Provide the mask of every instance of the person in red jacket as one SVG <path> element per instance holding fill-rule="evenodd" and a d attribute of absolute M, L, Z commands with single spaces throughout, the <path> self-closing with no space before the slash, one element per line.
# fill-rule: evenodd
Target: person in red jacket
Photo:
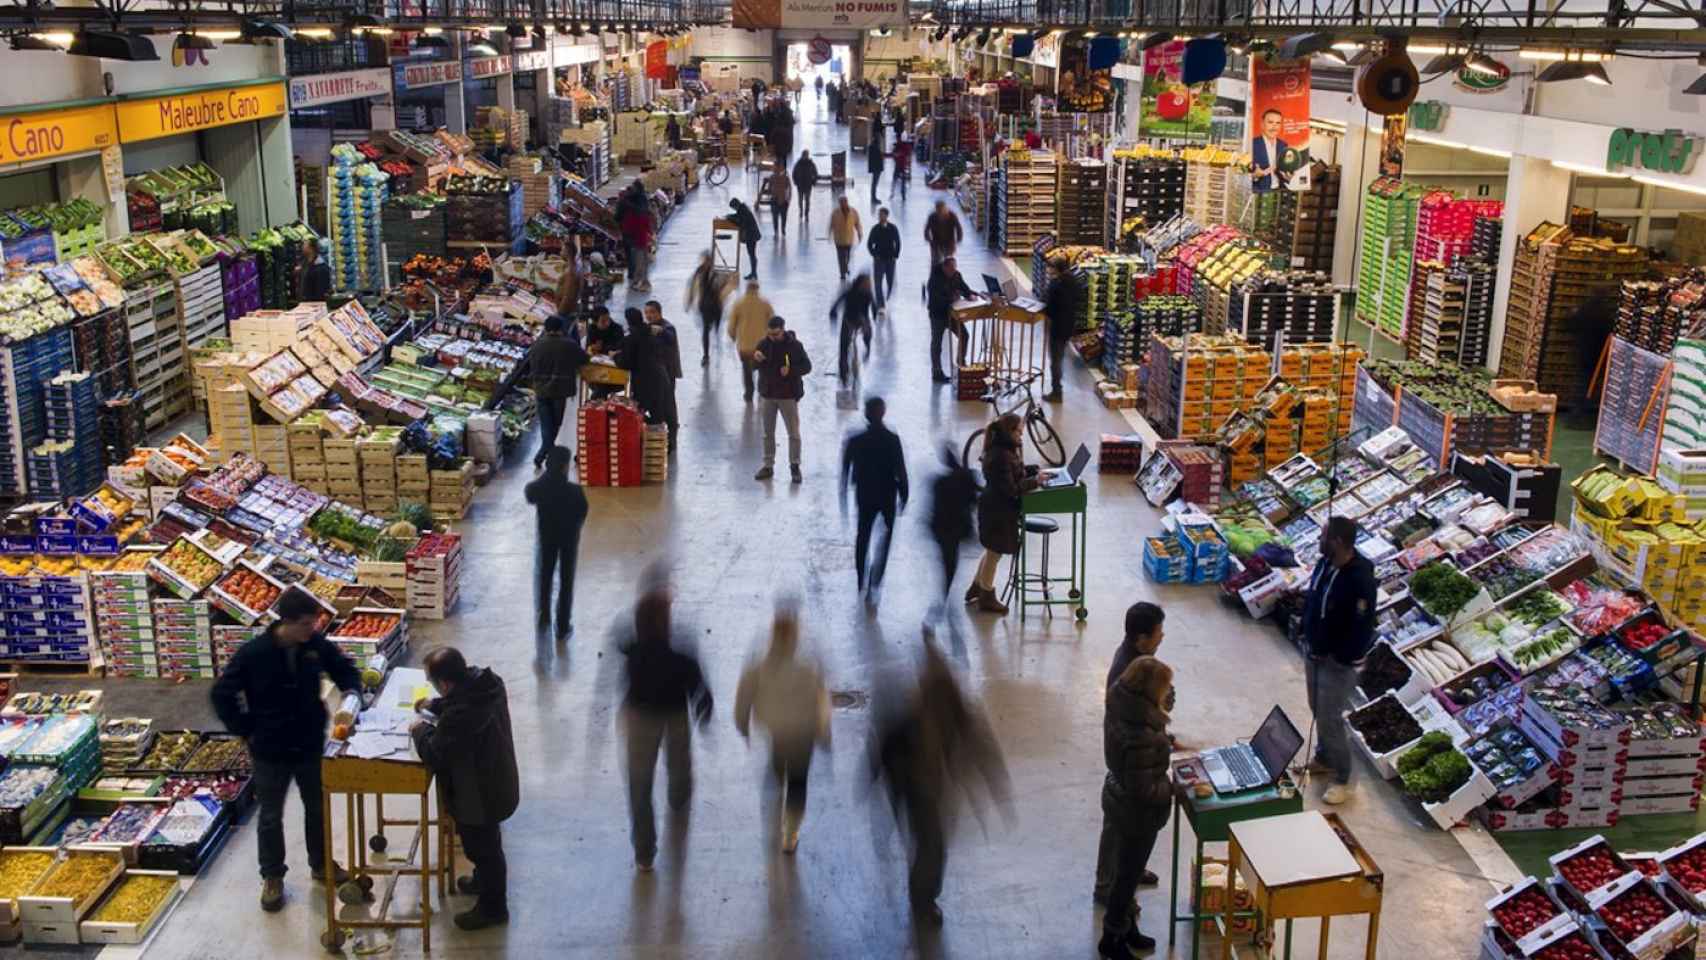
<path fill-rule="evenodd" d="M 650 292 L 649 276 L 651 249 L 655 224 L 648 204 L 637 204 L 628 205 L 619 225 L 626 243 L 630 250 L 629 276 L 628 281 L 630 289 L 639 292 Z"/>

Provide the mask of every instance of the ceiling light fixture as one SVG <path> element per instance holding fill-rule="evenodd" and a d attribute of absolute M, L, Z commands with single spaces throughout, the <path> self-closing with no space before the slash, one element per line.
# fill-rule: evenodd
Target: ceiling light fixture
<path fill-rule="evenodd" d="M 1144 34 L 1139 41 L 1140 49 L 1146 51 L 1171 41 L 1175 37 L 1169 32 L 1161 31 Z"/>
<path fill-rule="evenodd" d="M 30 51 L 55 52 L 64 52 L 65 48 L 42 35 L 20 33 L 13 35 L 10 39 L 10 49 L 17 52 Z"/>
<path fill-rule="evenodd" d="M 1331 34 L 1323 32 L 1301 34 L 1286 38 L 1278 44 L 1279 55 L 1286 59 L 1304 59 L 1332 48 L 1335 41 Z"/>
<path fill-rule="evenodd" d="M 1685 94 L 1694 95 L 1706 95 L 1706 74 L 1702 74 L 1702 75 L 1681 91 Z"/>
<path fill-rule="evenodd" d="M 1466 57 L 1462 52 L 1447 51 L 1433 56 L 1421 69 L 1421 73 L 1431 76 L 1454 72 L 1465 65 Z"/>
<path fill-rule="evenodd" d="M 1467 58 L 1464 66 L 1471 71 L 1487 75 L 1496 76 L 1508 73 L 1508 69 L 1502 63 L 1485 52 L 1481 51 L 1474 53 Z"/>
<path fill-rule="evenodd" d="M 1603 64 L 1597 61 L 1585 62 L 1580 60 L 1571 59 L 1554 62 L 1542 69 L 1536 77 L 1536 81 L 1543 83 L 1562 82 L 1581 79 L 1602 86 L 1611 86 L 1612 82 Z"/>
<path fill-rule="evenodd" d="M 489 43 L 482 41 L 478 41 L 468 45 L 467 52 L 471 55 L 481 57 L 490 57 L 499 55 L 497 49 Z"/>
<path fill-rule="evenodd" d="M 1610 59 L 1610 55 L 1596 51 L 1578 50 L 1565 50 L 1534 48 L 1523 48 L 1518 51 L 1519 59 L 1541 61 L 1562 61 L 1597 62 Z"/>
<path fill-rule="evenodd" d="M 116 30 L 85 29 L 75 35 L 67 51 L 70 55 L 91 57 L 130 62 L 157 61 L 160 57 L 147 36 Z"/>
<path fill-rule="evenodd" d="M 318 40 L 330 39 L 334 36 L 334 32 L 331 28 L 317 27 L 311 27 L 307 28 L 299 28 L 294 31 L 297 36 Z"/>

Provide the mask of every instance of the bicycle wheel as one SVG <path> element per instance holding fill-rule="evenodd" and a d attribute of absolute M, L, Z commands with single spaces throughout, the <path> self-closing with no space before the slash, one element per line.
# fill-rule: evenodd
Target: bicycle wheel
<path fill-rule="evenodd" d="M 1040 408 L 1036 408 L 1026 418 L 1026 428 L 1031 441 L 1044 461 L 1051 467 L 1062 467 L 1066 460 L 1064 446 L 1056 431 L 1046 419 Z"/>
<path fill-rule="evenodd" d="M 720 186 L 728 179 L 729 169 L 726 161 L 720 161 L 711 166 L 706 175 L 706 182 L 713 186 Z"/>
<path fill-rule="evenodd" d="M 985 432 L 985 428 L 980 428 L 970 435 L 963 448 L 960 462 L 962 466 L 968 466 L 975 462 L 972 457 L 973 449 L 977 447 Z"/>

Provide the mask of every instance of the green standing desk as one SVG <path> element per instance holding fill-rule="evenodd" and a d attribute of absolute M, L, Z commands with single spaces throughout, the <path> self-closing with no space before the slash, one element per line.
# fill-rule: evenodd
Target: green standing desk
<path fill-rule="evenodd" d="M 1174 943 L 1178 924 L 1191 924 L 1191 957 L 1195 960 L 1198 956 L 1202 919 L 1222 919 L 1222 914 L 1197 912 L 1203 900 L 1200 867 L 1206 843 L 1230 841 L 1230 827 L 1237 822 L 1300 812 L 1304 809 L 1301 791 L 1294 791 L 1290 798 L 1282 797 L 1274 786 L 1226 797 L 1211 793 L 1208 797 L 1197 797 L 1189 784 L 1182 783 L 1175 777 L 1173 788 L 1174 799 L 1168 944 Z M 1195 896 L 1189 901 L 1198 905 L 1181 914 L 1179 904 L 1180 820 L 1188 820 L 1195 838 L 1195 858 L 1199 866 L 1195 882 Z M 1193 763 L 1193 759 L 1174 763 L 1174 769 Z M 1229 901 L 1227 917 L 1232 918 Z"/>
<path fill-rule="evenodd" d="M 1077 620 L 1086 619 L 1085 590 L 1087 534 L 1087 487 L 1080 482 L 1069 486 L 1034 490 L 1021 495 L 1020 551 L 1013 569 L 1013 592 L 1023 621 L 1027 607 L 1062 605 L 1072 608 Z M 1046 569 L 1034 576 L 1027 574 L 1029 536 L 1023 530 L 1024 517 L 1041 515 L 1068 516 L 1070 572 L 1068 576 L 1055 577 Z M 1067 592 L 1061 597 L 1046 589 L 1052 583 L 1067 584 Z"/>

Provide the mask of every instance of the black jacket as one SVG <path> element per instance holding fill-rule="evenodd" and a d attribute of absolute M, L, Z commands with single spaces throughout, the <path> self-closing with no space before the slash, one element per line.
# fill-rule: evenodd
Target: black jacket
<path fill-rule="evenodd" d="M 600 329 L 595 322 L 587 325 L 586 348 L 589 352 L 596 346 L 605 354 L 620 352 L 627 337 L 627 332 L 620 321 L 612 317 L 610 325 L 606 328 Z"/>
<path fill-rule="evenodd" d="M 684 711 L 690 707 L 701 722 L 709 718 L 713 709 L 713 702 L 699 663 L 693 656 L 677 650 L 666 637 L 634 637 L 619 647 L 627 659 L 626 667 L 628 688 L 624 703 L 629 706 L 656 712 Z"/>
<path fill-rule="evenodd" d="M 979 484 L 973 471 L 955 460 L 949 463 L 946 470 L 932 481 L 930 524 L 931 533 L 937 540 L 957 543 L 969 538 L 974 529 L 973 513 L 979 494 Z"/>
<path fill-rule="evenodd" d="M 302 278 L 301 300 L 307 302 L 325 301 L 330 295 L 333 289 L 333 278 L 330 266 L 323 257 L 304 268 Z"/>
<path fill-rule="evenodd" d="M 949 245 L 957 245 L 963 238 L 963 229 L 957 217 L 950 210 L 942 216 L 933 213 L 927 218 L 924 230 L 925 239 L 933 247 L 945 247 Z"/>
<path fill-rule="evenodd" d="M 792 179 L 797 191 L 803 194 L 808 192 L 815 188 L 819 175 L 815 162 L 811 158 L 809 152 L 803 152 L 793 168 L 792 173 Z"/>
<path fill-rule="evenodd" d="M 909 499 L 908 477 L 902 445 L 896 434 L 880 424 L 871 426 L 849 437 L 844 446 L 841 470 L 843 487 L 851 476 L 858 502 L 861 506 L 890 507 L 898 500 L 903 507 Z"/>
<path fill-rule="evenodd" d="M 571 337 L 560 333 L 545 333 L 535 340 L 524 360 L 534 393 L 541 399 L 559 399 L 573 396 L 580 367 L 590 360 L 589 354 Z"/>
<path fill-rule="evenodd" d="M 982 463 L 985 485 L 978 503 L 978 519 L 980 543 L 986 548 L 1002 554 L 1017 554 L 1020 547 L 1021 495 L 1037 485 L 1037 476 L 1025 467 L 1021 453 L 1008 433 L 991 428 L 989 444 L 983 455 Z"/>
<path fill-rule="evenodd" d="M 899 259 L 901 251 L 901 239 L 897 226 L 891 221 L 886 223 L 880 222 L 872 226 L 867 238 L 867 250 L 875 258 Z"/>
<path fill-rule="evenodd" d="M 418 728 L 412 737 L 417 752 L 438 777 L 450 814 L 459 825 L 494 825 L 510 818 L 519 804 L 519 778 L 505 684 L 491 669 L 473 668 L 465 681 L 452 689 L 449 695 L 431 700 L 427 707 L 437 718 L 436 723 Z"/>
<path fill-rule="evenodd" d="M 337 646 L 318 633 L 294 651 L 294 659 L 276 640 L 271 626 L 265 632 L 245 642 L 231 658 L 213 686 L 210 697 L 217 715 L 230 732 L 247 738 L 252 755 L 259 760 L 280 763 L 307 760 L 320 752 L 324 744 L 328 715 L 320 694 L 320 678 L 323 673 L 345 692 L 360 690 L 360 675 L 355 665 Z"/>
<path fill-rule="evenodd" d="M 956 300 L 973 297 L 972 292 L 965 282 L 963 274 L 949 275 L 939 262 L 932 267 L 927 284 L 927 307 L 932 318 L 945 320 L 948 316 L 953 304 Z"/>
<path fill-rule="evenodd" d="M 1067 272 L 1048 289 L 1045 312 L 1049 319 L 1048 335 L 1053 342 L 1067 341 L 1075 331 L 1083 308 L 1083 297 L 1078 278 Z"/>
<path fill-rule="evenodd" d="M 670 366 L 670 344 L 663 336 L 652 331 L 650 325 L 642 322 L 630 333 L 622 349 L 621 366 L 631 371 L 631 388 L 634 401 L 646 415 L 649 422 L 677 423 L 677 416 L 674 383 Z"/>
<path fill-rule="evenodd" d="M 869 339 L 868 329 L 874 305 L 874 289 L 853 284 L 848 286 L 832 304 L 830 314 L 832 321 L 839 315 L 856 329 L 866 330 Z M 851 334 L 844 332 L 843 339 Z"/>
<path fill-rule="evenodd" d="M 1303 614 L 1303 634 L 1310 654 L 1319 657 L 1329 657 L 1342 664 L 1350 665 L 1362 660 L 1372 647 L 1378 600 L 1378 586 L 1372 563 L 1358 551 L 1344 568 L 1334 568 L 1326 556 L 1320 558 L 1311 579 L 1311 584 Z"/>
<path fill-rule="evenodd" d="M 750 207 L 738 200 L 731 200 L 730 205 L 734 212 L 733 217 L 739 231 L 739 239 L 743 242 L 755 242 L 761 239 L 759 224 Z"/>
<path fill-rule="evenodd" d="M 1146 809 L 1165 808 L 1171 804 L 1170 763 L 1171 745 L 1166 732 L 1167 714 L 1146 694 L 1116 682 L 1107 689 L 1104 723 L 1104 757 L 1108 771 L 1104 786 L 1104 809 L 1113 812 L 1140 814 Z"/>
<path fill-rule="evenodd" d="M 536 507 L 538 537 L 543 544 L 567 546 L 575 550 L 590 509 L 583 488 L 560 474 L 545 473 L 524 486 L 525 500 Z"/>
<path fill-rule="evenodd" d="M 803 377 L 811 371 L 811 362 L 805 350 L 791 331 L 786 331 L 782 341 L 774 341 L 768 336 L 761 339 L 756 349 L 760 356 L 757 363 L 760 397 L 767 399 L 803 399 Z M 783 374 L 784 361 L 788 368 L 787 375 Z"/>
<path fill-rule="evenodd" d="M 871 138 L 866 149 L 869 172 L 879 173 L 884 169 L 885 163 L 884 143 L 880 134 L 881 126 L 875 126 L 872 131 Z"/>

